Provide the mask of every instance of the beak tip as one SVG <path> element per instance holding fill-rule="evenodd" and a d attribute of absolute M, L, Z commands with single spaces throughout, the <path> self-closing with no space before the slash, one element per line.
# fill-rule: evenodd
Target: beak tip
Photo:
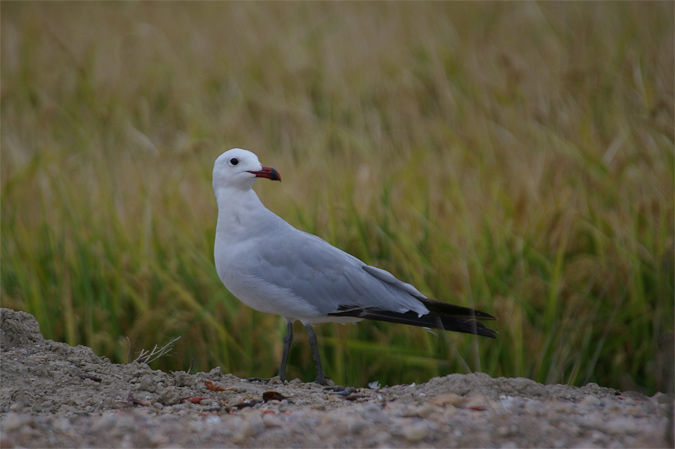
<path fill-rule="evenodd" d="M 269 179 L 273 181 L 281 181 L 281 177 L 277 170 L 273 168 L 263 166 L 261 170 L 257 171 L 248 171 L 257 177 Z"/>

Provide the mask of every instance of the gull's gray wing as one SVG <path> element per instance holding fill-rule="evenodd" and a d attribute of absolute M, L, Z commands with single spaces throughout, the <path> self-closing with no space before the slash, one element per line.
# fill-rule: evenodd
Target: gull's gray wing
<path fill-rule="evenodd" d="M 420 299 L 426 298 L 410 284 L 402 282 L 386 271 L 367 265 L 355 257 L 335 247 L 318 237 L 288 226 L 281 229 L 277 229 L 274 236 L 266 235 L 264 245 L 255 245 L 254 256 L 248 258 L 253 262 L 245 269 L 249 274 L 291 293 L 297 298 L 310 304 L 323 316 L 342 311 L 348 307 L 377 309 L 400 313 L 413 312 L 417 315 L 425 314 L 429 312 Z"/>

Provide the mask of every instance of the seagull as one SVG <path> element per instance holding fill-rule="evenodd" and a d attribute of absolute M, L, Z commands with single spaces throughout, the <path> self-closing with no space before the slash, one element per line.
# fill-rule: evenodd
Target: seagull
<path fill-rule="evenodd" d="M 258 311 L 282 316 L 287 324 L 279 375 L 280 380 L 284 383 L 288 356 L 293 338 L 293 322 L 299 320 L 306 328 L 317 374 L 316 382 L 325 385 L 327 381 L 321 363 L 313 325 L 326 322 L 348 323 L 369 319 L 472 334 L 495 338 L 497 333 L 477 320 L 495 320 L 494 316 L 484 312 L 428 298 L 410 284 L 399 280 L 387 271 L 367 264 L 316 236 L 297 229 L 266 208 L 252 188 L 258 177 L 281 182 L 281 176 L 276 169 L 261 165 L 255 153 L 235 147 L 216 158 L 213 171 L 213 186 L 218 207 L 218 214 L 214 250 L 215 265 L 220 279 L 228 290 L 244 304 Z"/>

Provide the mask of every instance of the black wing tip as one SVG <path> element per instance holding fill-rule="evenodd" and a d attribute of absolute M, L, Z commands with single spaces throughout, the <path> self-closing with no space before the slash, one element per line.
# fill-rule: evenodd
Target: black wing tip
<path fill-rule="evenodd" d="M 492 329 L 486 328 L 482 329 L 477 333 L 478 335 L 490 338 L 495 339 L 499 333 L 498 331 Z"/>
<path fill-rule="evenodd" d="M 421 327 L 425 327 L 448 331 L 472 334 L 492 338 L 496 338 L 498 332 L 487 327 L 478 319 L 497 319 L 486 313 L 490 318 L 484 318 L 474 314 L 459 317 L 453 316 L 449 316 L 433 312 L 420 316 L 411 311 L 404 313 L 378 309 L 357 307 L 353 306 L 340 306 L 339 311 L 327 314 L 330 316 L 351 316 L 366 319 L 403 324 Z"/>
<path fill-rule="evenodd" d="M 429 298 L 419 299 L 429 310 L 431 312 L 443 316 L 459 318 L 467 318 L 479 320 L 497 320 L 497 318 L 489 313 L 478 310 L 472 308 L 449 303 Z"/>
<path fill-rule="evenodd" d="M 475 319 L 486 320 L 498 320 L 498 318 L 488 313 L 476 310 L 475 309 L 473 316 Z"/>
<path fill-rule="evenodd" d="M 435 318 L 438 323 L 437 328 L 443 330 L 471 334 L 496 339 L 498 332 L 487 327 L 482 323 L 473 319 L 467 319 L 459 320 L 437 316 Z"/>

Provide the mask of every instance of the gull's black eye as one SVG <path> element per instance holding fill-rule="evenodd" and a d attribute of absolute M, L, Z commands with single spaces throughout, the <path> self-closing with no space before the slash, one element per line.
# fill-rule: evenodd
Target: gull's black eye
<path fill-rule="evenodd" d="M 236 158 L 232 158 L 231 160 L 230 158 L 230 164 L 234 166 L 236 166 L 239 162 L 240 161 Z"/>

